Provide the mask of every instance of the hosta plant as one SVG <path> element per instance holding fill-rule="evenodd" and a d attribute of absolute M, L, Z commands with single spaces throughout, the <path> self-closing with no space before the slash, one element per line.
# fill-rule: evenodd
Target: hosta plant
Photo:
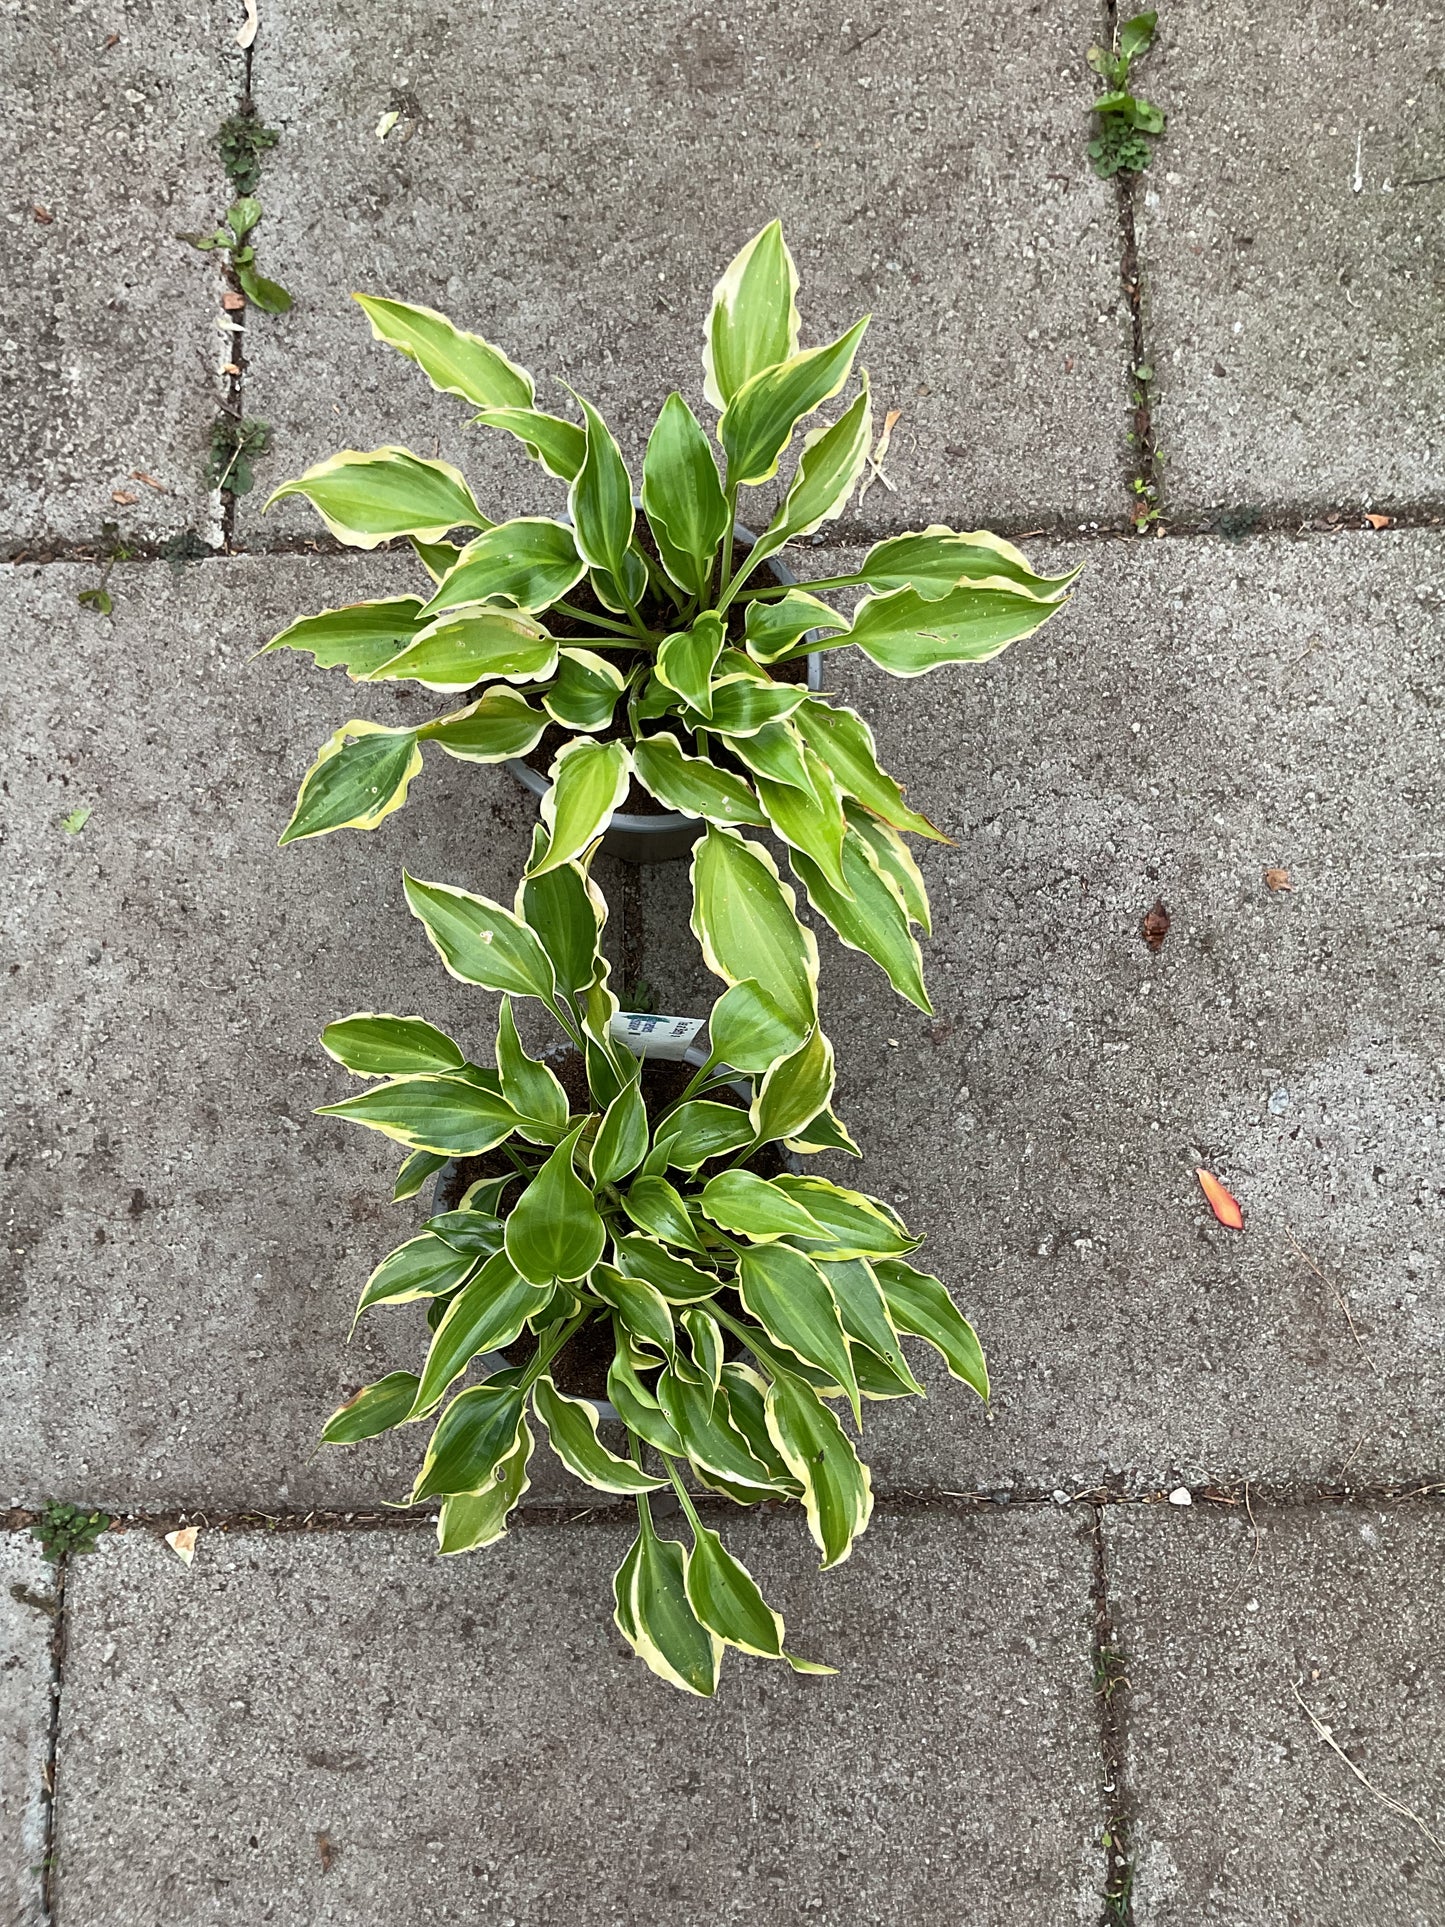
<path fill-rule="evenodd" d="M 416 592 L 327 610 L 291 624 L 267 648 L 304 651 L 359 683 L 412 682 L 460 703 L 414 728 L 350 719 L 326 742 L 305 778 L 283 843 L 347 827 L 372 830 L 403 803 L 428 745 L 464 761 L 493 763 L 534 754 L 553 726 L 541 874 L 585 853 L 636 782 L 658 802 L 726 832 L 754 827 L 776 833 L 811 904 L 847 944 L 873 956 L 902 995 L 928 1010 L 915 929 L 929 924 L 925 888 L 904 836 L 941 837 L 879 764 L 869 724 L 850 707 L 809 693 L 800 659 L 851 644 L 889 673 L 912 679 L 946 663 L 985 661 L 1056 613 L 1072 577 L 1040 577 L 1017 548 L 989 533 L 933 527 L 875 543 L 856 570 L 787 588 L 768 578 L 762 564 L 844 511 L 869 454 L 872 432 L 866 371 L 834 421 L 807 428 L 780 503 L 749 547 L 734 538 L 749 492 L 773 483 L 801 428 L 849 385 L 866 318 L 829 343 L 801 349 L 795 266 L 775 221 L 743 248 L 718 284 L 704 333 L 704 397 L 717 416 L 712 440 L 681 393 L 665 399 L 636 477 L 595 406 L 575 395 L 571 414 L 539 408 L 533 378 L 496 347 L 430 309 L 358 294 L 374 333 L 416 364 L 436 389 L 469 405 L 476 425 L 514 438 L 565 491 L 565 512 L 492 521 L 457 467 L 394 446 L 337 453 L 276 492 L 306 497 L 341 544 L 368 550 L 401 538 L 415 549 L 421 580 Z M 851 612 L 826 598 L 858 591 Z"/>
<path fill-rule="evenodd" d="M 382 1132 L 407 1149 L 397 1195 L 414 1195 L 443 1160 L 485 1160 L 454 1209 L 444 1210 L 375 1267 L 362 1292 L 357 1316 L 424 1301 L 430 1338 L 416 1372 L 398 1371 L 361 1390 L 326 1422 L 325 1440 L 348 1444 L 414 1423 L 421 1462 L 407 1503 L 438 1502 L 442 1552 L 481 1548 L 500 1538 L 525 1491 L 539 1434 L 571 1475 L 600 1493 L 636 1499 L 639 1531 L 614 1580 L 617 1625 L 649 1668 L 676 1687 L 710 1696 L 725 1647 L 822 1671 L 785 1650 L 782 1621 L 698 1506 L 705 1490 L 740 1505 L 798 1500 L 826 1567 L 845 1559 L 871 1514 L 870 1478 L 849 1436 L 865 1401 L 921 1394 L 899 1339 L 911 1333 L 935 1346 L 955 1375 L 987 1396 L 985 1367 L 974 1333 L 940 1282 L 910 1262 L 918 1243 L 885 1203 L 797 1168 L 831 1111 L 833 1055 L 814 1018 L 799 1047 L 779 1056 L 762 1018 L 752 1036 L 735 1020 L 732 1038 L 751 1075 L 711 1058 L 669 1103 L 648 1099 L 649 1071 L 611 1036 L 617 1010 L 600 941 L 606 910 L 582 863 L 534 863 L 512 909 L 454 888 L 407 878 L 407 899 L 453 977 L 502 994 L 492 1065 L 472 1063 L 461 1045 L 422 1018 L 361 1013 L 329 1026 L 324 1047 L 369 1087 L 325 1110 Z M 558 1384 L 567 1351 L 590 1324 L 601 1328 L 622 1452 L 600 1435 L 598 1405 Z M 549 1060 L 524 1051 L 513 1006 L 531 998 L 551 1014 L 579 1072 L 575 1106 Z M 686 1543 L 652 1518 L 649 1496 L 671 1488 L 683 1513 Z M 762 862 L 750 881 L 786 912 L 785 888 Z"/>

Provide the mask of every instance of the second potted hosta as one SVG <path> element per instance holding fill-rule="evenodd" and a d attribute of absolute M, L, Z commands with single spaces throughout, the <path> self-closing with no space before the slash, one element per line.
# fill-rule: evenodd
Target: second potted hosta
<path fill-rule="evenodd" d="M 571 860 L 522 885 L 515 910 L 454 888 L 407 879 L 407 898 L 452 976 L 503 995 L 490 1066 L 423 1019 L 362 1012 L 327 1028 L 325 1048 L 369 1087 L 325 1110 L 384 1133 L 407 1149 L 403 1191 L 442 1158 L 482 1163 L 456 1208 L 435 1216 L 375 1268 L 362 1291 L 358 1316 L 425 1301 L 429 1333 L 417 1372 L 399 1371 L 361 1390 L 326 1423 L 326 1441 L 353 1444 L 409 1422 L 422 1425 L 411 1504 L 439 1503 L 439 1544 L 449 1554 L 493 1544 L 525 1492 L 539 1432 L 567 1471 L 596 1492 L 636 1499 L 639 1533 L 615 1578 L 616 1623 L 642 1659 L 671 1684 L 705 1695 L 714 1692 L 725 1646 L 820 1671 L 784 1649 L 782 1621 L 696 1507 L 700 1487 L 741 1505 L 797 1500 L 827 1567 L 845 1559 L 872 1512 L 871 1485 L 845 1422 L 861 1429 L 863 1401 L 921 1394 L 899 1340 L 911 1332 L 935 1346 L 954 1373 L 986 1397 L 987 1377 L 976 1337 L 940 1282 L 909 1262 L 919 1242 L 876 1197 L 788 1169 L 781 1148 L 813 1149 L 813 1128 L 832 1115 L 833 1055 L 815 1020 L 800 1047 L 750 1076 L 748 1104 L 715 1047 L 684 1089 L 659 1096 L 644 1065 L 614 1041 L 616 1007 L 600 942 L 605 910 L 581 863 Z M 563 1367 L 584 1338 L 602 1336 L 606 1361 L 601 1384 L 621 1428 L 617 1450 L 600 1435 L 596 1402 L 564 1390 Z M 575 1056 L 574 1101 L 550 1061 L 522 1049 L 513 1004 L 540 1003 Z M 688 1542 L 674 1540 L 653 1521 L 648 1495 L 670 1487 L 684 1512 Z M 765 1038 L 734 1028 L 740 1056 L 759 1066 L 770 1057 Z M 467 1385 L 474 1362 L 511 1348 L 505 1364 Z"/>

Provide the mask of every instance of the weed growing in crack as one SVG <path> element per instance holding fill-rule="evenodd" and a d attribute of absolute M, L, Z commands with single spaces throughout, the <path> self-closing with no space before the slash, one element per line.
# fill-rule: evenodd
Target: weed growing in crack
<path fill-rule="evenodd" d="M 66 1502 L 55 1501 L 47 1505 L 39 1518 L 31 1527 L 31 1536 L 40 1544 L 43 1556 L 49 1563 L 59 1563 L 63 1557 L 92 1552 L 99 1537 L 113 1523 L 110 1516 L 99 1510 L 91 1510 Z"/>
<path fill-rule="evenodd" d="M 1088 64 L 1104 83 L 1105 91 L 1094 100 L 1091 110 L 1097 121 L 1097 132 L 1088 144 L 1088 153 L 1096 174 L 1105 179 L 1120 173 L 1139 173 L 1148 168 L 1152 155 L 1151 142 L 1163 133 L 1166 118 L 1161 109 L 1131 93 L 1128 83 L 1132 63 L 1149 49 L 1155 34 L 1158 14 L 1153 10 L 1135 15 L 1118 30 L 1116 52 L 1097 45 L 1089 49 Z"/>
<path fill-rule="evenodd" d="M 248 493 L 254 485 L 253 461 L 269 451 L 271 438 L 270 427 L 262 422 L 221 415 L 212 426 L 207 478 L 208 487 L 228 491 L 234 496 Z"/>
<path fill-rule="evenodd" d="M 252 196 L 259 181 L 262 165 L 262 156 L 276 146 L 280 138 L 279 130 L 267 127 L 261 121 L 252 104 L 248 100 L 239 112 L 222 123 L 215 137 L 217 150 L 234 193 L 239 196 Z"/>
<path fill-rule="evenodd" d="M 102 525 L 102 542 L 101 546 L 102 570 L 98 583 L 79 592 L 76 597 L 79 605 L 105 617 L 112 613 L 113 600 L 106 586 L 116 562 L 130 560 L 137 552 L 122 539 L 118 523 L 106 521 Z"/>

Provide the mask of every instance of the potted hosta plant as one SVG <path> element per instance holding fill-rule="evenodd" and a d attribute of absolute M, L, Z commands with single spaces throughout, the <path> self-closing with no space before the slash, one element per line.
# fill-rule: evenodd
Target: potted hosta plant
<path fill-rule="evenodd" d="M 829 1671 L 786 1650 L 782 1620 L 697 1508 L 701 1488 L 741 1505 L 797 1500 L 827 1568 L 845 1558 L 871 1515 L 871 1485 L 846 1426 L 861 1428 L 862 1401 L 921 1395 L 900 1339 L 910 1333 L 935 1346 L 954 1374 L 986 1397 L 987 1378 L 976 1336 L 939 1281 L 910 1262 L 918 1242 L 880 1200 L 790 1168 L 783 1149 L 807 1152 L 832 1139 L 833 1056 L 813 1013 L 800 1047 L 778 1056 L 766 1025 L 731 1027 L 731 1051 L 751 1067 L 745 1103 L 716 1043 L 686 1084 L 667 1088 L 613 1039 L 617 1011 L 600 942 L 606 909 L 582 862 L 570 857 L 523 880 L 513 912 L 481 896 L 407 877 L 407 898 L 451 975 L 502 995 L 492 1065 L 471 1062 L 460 1044 L 421 1018 L 361 1012 L 326 1029 L 325 1049 L 370 1087 L 324 1110 L 385 1133 L 408 1151 L 398 1190 L 413 1193 L 440 1160 L 468 1160 L 475 1172 L 458 1201 L 380 1262 L 363 1287 L 358 1312 L 426 1302 L 428 1335 L 417 1372 L 398 1371 L 358 1391 L 324 1426 L 328 1443 L 355 1443 L 404 1424 L 426 1428 L 409 1503 L 439 1502 L 438 1541 L 447 1554 L 493 1544 L 524 1494 L 539 1430 L 566 1470 L 595 1491 L 636 1500 L 639 1532 L 614 1579 L 616 1625 L 648 1667 L 678 1688 L 712 1695 L 726 1645 L 806 1671 Z M 793 954 L 767 982 L 811 996 L 812 962 L 781 884 L 759 858 L 760 928 Z M 549 1060 L 524 1051 L 513 1011 L 515 999 L 537 1000 L 558 1026 L 568 1057 Z M 672 1489 L 689 1536 L 676 1541 L 652 1519 L 649 1495 Z M 599 1433 L 597 1396 L 605 1393 L 620 1428 L 617 1451 Z"/>
<path fill-rule="evenodd" d="M 704 335 L 704 396 L 716 413 L 716 448 L 682 394 L 669 394 L 647 441 L 638 492 L 617 442 L 591 401 L 575 396 L 575 417 L 538 408 L 533 378 L 490 343 L 430 309 L 358 294 L 374 333 L 416 364 L 438 390 L 468 403 L 479 426 L 514 437 L 566 491 L 565 512 L 493 522 L 457 467 L 395 447 L 336 453 L 275 493 L 307 497 L 338 541 L 361 550 L 404 539 L 417 551 L 418 592 L 326 610 L 292 624 L 266 647 L 303 652 L 363 683 L 409 681 L 464 702 L 413 728 L 350 719 L 327 741 L 304 780 L 283 843 L 346 828 L 374 829 L 403 803 L 428 745 L 468 762 L 535 760 L 548 839 L 540 864 L 556 867 L 584 854 L 625 813 L 628 855 L 649 855 L 633 820 L 645 806 L 672 813 L 650 854 L 677 854 L 705 827 L 709 844 L 747 828 L 773 832 L 812 905 L 846 943 L 874 957 L 903 996 L 929 1010 L 914 927 L 928 929 L 927 893 L 903 836 L 942 837 L 879 766 L 869 724 L 851 708 L 826 699 L 806 669 L 822 652 L 853 645 L 890 674 L 915 678 L 945 663 L 984 661 L 1055 614 L 1072 579 L 1040 577 L 1017 548 L 991 534 L 934 527 L 875 543 L 854 571 L 805 584 L 779 576 L 781 551 L 843 512 L 872 445 L 867 374 L 833 423 L 807 429 L 782 502 L 755 540 L 738 540 L 740 499 L 775 478 L 801 427 L 849 384 L 866 317 L 829 344 L 800 349 L 796 268 L 775 221 L 743 248 L 718 285 Z M 856 592 L 851 614 L 826 598 Z"/>

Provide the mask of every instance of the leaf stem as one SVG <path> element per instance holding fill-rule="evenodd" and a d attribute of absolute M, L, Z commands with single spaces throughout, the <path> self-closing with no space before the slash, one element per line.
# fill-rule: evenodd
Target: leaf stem
<path fill-rule="evenodd" d="M 557 611 L 575 620 L 595 626 L 631 641 L 635 633 L 629 626 L 592 613 L 564 600 L 560 600 L 549 606 Z"/>

